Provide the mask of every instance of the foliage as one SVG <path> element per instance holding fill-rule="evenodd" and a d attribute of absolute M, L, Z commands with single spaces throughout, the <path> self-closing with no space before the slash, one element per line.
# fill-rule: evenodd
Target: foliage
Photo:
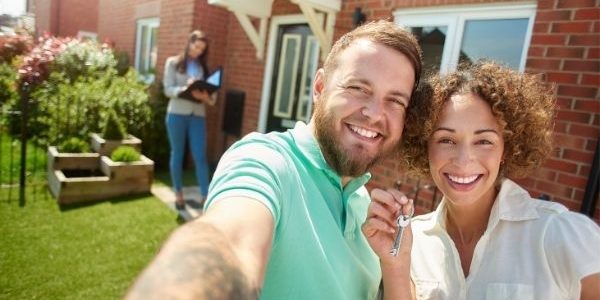
<path fill-rule="evenodd" d="M 149 104 L 151 112 L 150 121 L 148 125 L 140 128 L 140 131 L 133 133 L 138 137 L 147 145 L 164 145 L 166 146 L 144 147 L 144 152 L 147 156 L 152 158 L 157 168 L 165 167 L 168 166 L 169 153 L 170 149 L 165 145 L 169 144 L 166 133 L 165 118 L 168 102 L 168 98 L 164 95 L 162 83 L 160 81 L 156 81 L 148 88 L 149 98 Z"/>
<path fill-rule="evenodd" d="M 60 152 L 67 153 L 87 153 L 91 151 L 88 143 L 76 137 L 71 137 L 59 145 L 58 149 Z"/>
<path fill-rule="evenodd" d="M 113 54 L 116 60 L 116 65 L 115 67 L 119 76 L 123 76 L 124 75 L 129 71 L 130 67 L 130 60 L 129 55 L 127 52 L 123 51 L 117 51 Z"/>
<path fill-rule="evenodd" d="M 127 134 L 125 128 L 123 124 L 113 109 L 109 109 L 106 115 L 105 120 L 103 123 L 103 130 L 101 135 L 104 139 L 111 140 L 121 140 L 126 138 Z"/>
<path fill-rule="evenodd" d="M 111 159 L 116 162 L 130 162 L 139 161 L 140 159 L 140 153 L 134 148 L 130 146 L 123 145 L 118 147 L 113 151 L 111 155 Z"/>
<path fill-rule="evenodd" d="M 39 39 L 39 44 L 32 49 L 23 59 L 23 63 L 19 68 L 19 74 L 20 78 L 19 83 L 19 87 L 24 90 L 31 90 L 36 86 L 45 81 L 50 76 L 50 65 L 54 60 L 56 55 L 65 49 L 67 45 L 71 40 L 70 38 L 59 38 L 46 36 Z"/>
<path fill-rule="evenodd" d="M 6 103 L 14 103 L 18 98 L 18 96 L 16 84 L 17 74 L 16 70 L 6 63 L 0 63 L 0 108 Z"/>
<path fill-rule="evenodd" d="M 117 62 L 111 50 L 105 44 L 101 45 L 94 41 L 89 41 L 70 40 L 65 43 L 64 49 L 56 55 L 55 59 L 52 65 L 52 72 L 62 72 L 68 79 L 75 81 L 81 77 L 99 77 L 103 74 L 117 65 Z"/>
<path fill-rule="evenodd" d="M 0 36 L 0 65 L 5 63 L 9 64 L 18 56 L 23 55 L 28 52 L 32 48 L 33 42 L 31 37 L 26 35 L 18 35 L 14 36 Z"/>

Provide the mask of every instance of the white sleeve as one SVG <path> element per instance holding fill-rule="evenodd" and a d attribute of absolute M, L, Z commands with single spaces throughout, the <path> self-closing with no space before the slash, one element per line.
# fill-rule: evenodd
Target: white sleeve
<path fill-rule="evenodd" d="M 163 77 L 163 81 L 164 93 L 168 98 L 175 98 L 178 94 L 186 89 L 186 86 L 178 86 L 176 80 L 176 65 L 177 57 L 170 57 L 166 59 L 165 64 Z"/>
<path fill-rule="evenodd" d="M 589 275 L 596 273 L 600 273 L 600 227 L 593 221 L 583 214 L 568 211 L 559 214 L 551 221 L 544 236 L 544 246 L 550 269 L 559 286 L 570 294 L 575 293 L 579 293 L 581 279 Z"/>

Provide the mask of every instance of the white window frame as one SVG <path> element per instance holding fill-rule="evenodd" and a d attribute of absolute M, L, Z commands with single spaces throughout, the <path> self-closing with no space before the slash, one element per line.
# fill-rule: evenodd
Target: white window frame
<path fill-rule="evenodd" d="M 141 60 L 143 59 L 141 51 L 142 47 L 141 43 L 142 39 L 142 28 L 146 26 L 146 27 L 151 28 L 158 28 L 160 25 L 160 18 L 151 18 L 138 19 L 136 22 L 136 30 L 135 53 L 135 61 L 134 66 L 137 71 L 141 73 L 140 70 L 141 64 Z M 146 78 L 145 74 L 141 74 L 144 81 L 153 81 L 153 75 L 152 78 Z M 146 45 L 146 49 L 150 49 L 150 45 Z M 150 39 L 147 39 L 148 43 L 150 42 Z M 149 57 L 144 59 L 150 59 Z"/>
<path fill-rule="evenodd" d="M 503 3 L 497 4 L 466 5 L 462 6 L 448 6 L 419 8 L 399 9 L 393 12 L 395 23 L 400 26 L 407 27 L 447 26 L 446 40 L 443 49 L 442 59 L 440 67 L 440 73 L 446 73 L 456 69 L 458 63 L 465 22 L 475 20 L 513 19 L 528 18 L 528 24 L 525 35 L 525 39 L 519 67 L 519 71 L 524 71 L 531 39 L 537 3 L 529 1 L 507 4 Z"/>
<path fill-rule="evenodd" d="M 295 92 L 296 88 L 298 63 L 300 57 L 301 35 L 297 34 L 284 34 L 282 44 L 282 52 L 280 55 L 279 66 L 276 89 L 274 110 L 273 114 L 277 117 L 282 118 L 291 118 L 293 107 L 294 109 L 293 100 L 295 97 Z M 287 99 L 282 99 L 282 94 L 283 90 L 282 88 L 285 70 L 291 67 L 292 76 Z M 291 63 L 285 60 L 287 56 L 288 44 L 291 40 L 295 41 L 294 56 Z M 282 110 L 282 101 L 286 100 L 288 104 L 286 111 Z"/>
<path fill-rule="evenodd" d="M 96 41 L 97 39 L 97 33 L 88 31 L 85 31 L 79 30 L 77 34 L 77 38 L 80 40 L 89 40 Z"/>

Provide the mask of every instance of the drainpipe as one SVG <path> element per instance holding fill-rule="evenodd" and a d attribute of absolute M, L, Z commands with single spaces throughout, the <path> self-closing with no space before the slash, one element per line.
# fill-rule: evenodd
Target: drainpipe
<path fill-rule="evenodd" d="M 600 184 L 600 151 L 599 153 L 600 145 L 600 137 L 599 137 L 596 144 L 596 148 L 586 188 L 580 212 L 586 215 L 593 219 L 594 212 L 597 202 L 599 194 Z"/>

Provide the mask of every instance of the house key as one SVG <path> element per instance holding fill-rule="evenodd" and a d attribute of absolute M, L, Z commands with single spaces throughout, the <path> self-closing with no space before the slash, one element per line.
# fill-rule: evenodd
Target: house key
<path fill-rule="evenodd" d="M 400 246 L 404 231 L 405 227 L 407 227 L 410 223 L 411 217 L 413 216 L 414 212 L 414 207 L 411 207 L 411 211 L 408 215 L 400 214 L 397 219 L 396 221 L 398 228 L 398 229 L 394 242 L 392 249 L 390 250 L 390 254 L 394 256 L 397 256 Z"/>

